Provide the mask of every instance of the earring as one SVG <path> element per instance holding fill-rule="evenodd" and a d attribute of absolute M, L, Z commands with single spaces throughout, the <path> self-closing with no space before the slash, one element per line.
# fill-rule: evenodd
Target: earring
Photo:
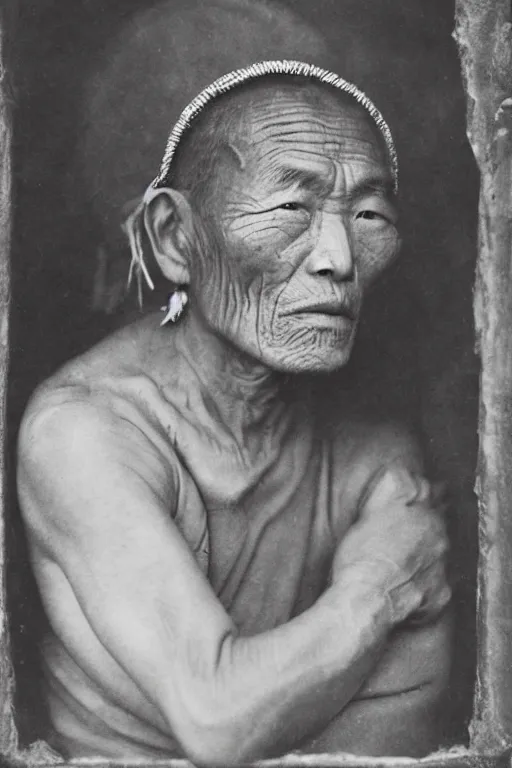
<path fill-rule="evenodd" d="M 188 294 L 183 290 L 178 290 L 169 294 L 166 306 L 161 307 L 161 311 L 166 313 L 160 325 L 163 326 L 169 322 L 176 323 L 181 316 L 188 301 Z"/>

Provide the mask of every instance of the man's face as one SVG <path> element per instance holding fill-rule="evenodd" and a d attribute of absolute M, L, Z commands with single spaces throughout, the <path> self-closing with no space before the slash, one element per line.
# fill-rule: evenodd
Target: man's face
<path fill-rule="evenodd" d="M 399 243 L 392 197 L 392 179 L 383 147 L 368 115 L 359 108 L 321 94 L 314 104 L 298 92 L 277 91 L 272 97 L 248 109 L 241 129 L 227 148 L 216 178 L 215 199 L 204 230 L 210 234 L 206 248 L 201 249 L 193 282 L 194 299 L 210 325 L 239 348 L 275 370 L 300 373 L 332 371 L 346 364 L 352 348 L 364 291 L 368 284 L 397 254 Z"/>

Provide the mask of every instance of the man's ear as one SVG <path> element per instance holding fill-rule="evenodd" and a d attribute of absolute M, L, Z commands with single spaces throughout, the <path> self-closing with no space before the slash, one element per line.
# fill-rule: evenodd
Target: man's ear
<path fill-rule="evenodd" d="M 197 244 L 192 212 L 190 205 L 185 196 L 176 190 L 169 188 L 149 189 L 145 196 L 144 226 L 153 251 L 154 256 L 164 276 L 173 283 L 179 285 L 187 285 L 190 281 L 189 263 Z"/>

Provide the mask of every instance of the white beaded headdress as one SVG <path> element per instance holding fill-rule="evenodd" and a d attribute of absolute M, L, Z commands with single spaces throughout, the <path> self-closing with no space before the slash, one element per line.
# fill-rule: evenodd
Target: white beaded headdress
<path fill-rule="evenodd" d="M 395 186 L 395 190 L 398 185 L 398 166 L 396 150 L 390 129 L 380 112 L 366 95 L 354 85 L 332 72 L 307 63 L 287 60 L 273 60 L 256 63 L 247 67 L 238 69 L 220 77 L 197 95 L 182 112 L 170 134 L 166 146 L 159 173 L 152 186 L 157 187 L 163 184 L 169 175 L 172 160 L 182 137 L 195 118 L 214 98 L 231 90 L 239 85 L 262 76 L 275 75 L 288 75 L 309 77 L 330 85 L 350 95 L 367 110 L 382 134 L 387 148 Z"/>
<path fill-rule="evenodd" d="M 139 302 L 141 302 L 141 284 L 143 276 L 151 290 L 154 287 L 143 259 L 140 230 L 135 226 L 139 214 L 152 190 L 165 185 L 169 178 L 173 158 L 182 137 L 197 116 L 212 100 L 242 84 L 260 77 L 272 75 L 287 75 L 309 77 L 338 89 L 354 98 L 369 114 L 383 137 L 387 150 L 396 192 L 398 188 L 398 163 L 396 150 L 390 129 L 380 112 L 369 98 L 353 84 L 345 80 L 334 73 L 311 64 L 289 60 L 270 60 L 260 62 L 233 71 L 220 77 L 198 94 L 182 112 L 170 133 L 165 150 L 158 175 L 149 187 L 141 205 L 125 225 L 132 252 L 132 259 L 128 281 L 130 283 L 135 271 L 137 277 L 139 292 Z"/>

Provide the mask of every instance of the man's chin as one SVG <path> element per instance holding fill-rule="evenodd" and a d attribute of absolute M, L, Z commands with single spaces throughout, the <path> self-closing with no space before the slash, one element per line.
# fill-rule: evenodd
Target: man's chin
<path fill-rule="evenodd" d="M 298 374 L 315 375 L 328 375 L 340 370 L 348 363 L 351 355 L 353 344 L 351 344 L 342 349 L 337 348 L 329 350 L 324 350 L 320 353 L 316 350 L 309 353 L 305 352 L 299 355 L 292 355 L 284 351 L 280 354 L 275 354 L 269 355 L 265 361 L 268 366 L 277 372 L 290 375 Z"/>
<path fill-rule="evenodd" d="M 334 360 L 317 361 L 316 364 L 304 367 L 298 372 L 303 374 L 320 375 L 318 376 L 333 374 L 345 367 L 349 360 L 351 354 L 348 354 L 342 358 Z"/>

